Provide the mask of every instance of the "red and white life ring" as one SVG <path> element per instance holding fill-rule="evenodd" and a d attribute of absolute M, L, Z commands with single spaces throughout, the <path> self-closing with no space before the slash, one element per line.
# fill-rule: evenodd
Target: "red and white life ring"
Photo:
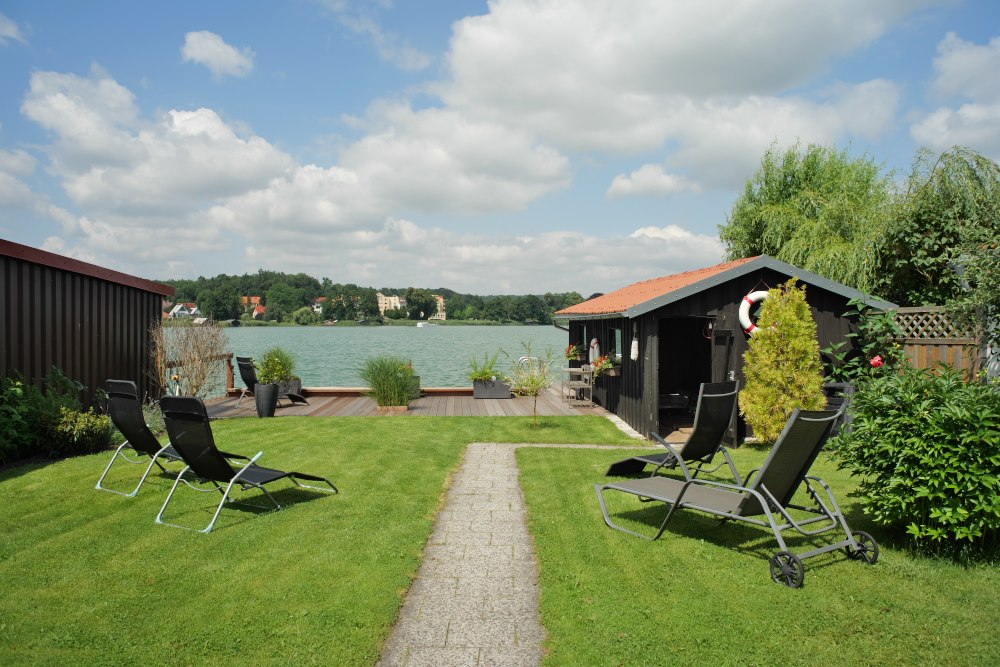
<path fill-rule="evenodd" d="M 752 335 L 758 328 L 754 322 L 750 319 L 750 310 L 753 305 L 768 298 L 769 292 L 765 290 L 751 292 L 749 295 L 744 296 L 739 308 L 739 322 L 746 334 Z"/>

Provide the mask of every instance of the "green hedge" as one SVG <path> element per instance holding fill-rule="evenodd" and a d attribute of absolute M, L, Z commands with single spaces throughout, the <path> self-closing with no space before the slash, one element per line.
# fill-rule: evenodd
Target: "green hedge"
<path fill-rule="evenodd" d="M 877 378 L 863 384 L 852 400 L 853 428 L 832 442 L 842 460 L 842 466 L 859 476 L 864 510 L 878 523 L 903 529 L 922 547 L 943 548 L 977 546 L 995 547 L 1000 533 L 1000 387 L 996 384 L 967 383 L 954 369 L 942 368 L 935 371 L 910 370 Z"/>
<path fill-rule="evenodd" d="M 67 376 L 57 368 L 53 368 L 43 382 L 44 390 L 32 384 L 27 384 L 21 374 L 15 373 L 0 380 L 0 464 L 40 455 L 54 457 L 95 452 L 105 448 L 110 444 L 113 427 L 108 417 L 83 410 L 79 397 L 84 386 Z"/>

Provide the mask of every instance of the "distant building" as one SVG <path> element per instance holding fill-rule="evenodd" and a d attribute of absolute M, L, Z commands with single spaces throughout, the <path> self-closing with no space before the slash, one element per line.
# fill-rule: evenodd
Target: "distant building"
<path fill-rule="evenodd" d="M 446 320 L 445 300 L 443 296 L 437 295 L 433 295 L 437 303 L 437 308 L 436 312 L 428 317 L 429 320 Z"/>
<path fill-rule="evenodd" d="M 169 313 L 169 318 L 194 318 L 201 317 L 201 313 L 196 304 L 192 302 L 181 303 L 175 304 Z"/>
<path fill-rule="evenodd" d="M 257 307 L 261 305 L 262 297 L 257 295 L 251 296 L 241 296 L 241 303 L 245 314 L 252 314 L 255 318 L 254 312 Z"/>
<path fill-rule="evenodd" d="M 314 313 L 318 314 L 322 313 L 323 304 L 329 300 L 329 298 L 325 296 L 322 296 L 315 299 L 312 304 L 312 309 Z"/>
<path fill-rule="evenodd" d="M 380 315 L 384 315 L 386 310 L 397 310 L 405 306 L 405 300 L 396 295 L 388 296 L 378 292 L 376 294 Z"/>

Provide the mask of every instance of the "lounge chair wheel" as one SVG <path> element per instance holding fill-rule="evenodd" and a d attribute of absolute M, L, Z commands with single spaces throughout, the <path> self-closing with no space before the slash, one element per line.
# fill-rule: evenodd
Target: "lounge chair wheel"
<path fill-rule="evenodd" d="M 770 567 L 771 577 L 774 582 L 783 584 L 792 588 L 801 588 L 804 578 L 804 571 L 802 563 L 799 557 L 786 551 L 782 551 L 774 555 L 770 560 Z"/>
<path fill-rule="evenodd" d="M 863 560 L 870 565 L 876 563 L 878 559 L 880 551 L 877 543 L 871 535 L 863 531 L 854 531 L 853 535 L 858 546 L 857 550 L 848 548 L 848 556 L 853 559 L 858 560 Z"/>

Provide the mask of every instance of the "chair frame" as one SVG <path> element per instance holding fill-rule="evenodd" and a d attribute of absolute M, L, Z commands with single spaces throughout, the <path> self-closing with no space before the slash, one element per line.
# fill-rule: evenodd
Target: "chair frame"
<path fill-rule="evenodd" d="M 272 508 L 235 500 L 230 496 L 237 485 L 244 491 L 258 488 L 272 502 L 274 512 L 283 508 L 264 485 L 280 479 L 288 479 L 297 487 L 329 493 L 339 493 L 337 487 L 326 478 L 298 472 L 288 472 L 266 468 L 257 465 L 257 461 L 264 455 L 260 452 L 235 469 L 223 453 L 217 449 L 204 403 L 197 397 L 168 397 L 160 400 L 174 448 L 187 465 L 179 474 L 156 518 L 156 523 L 204 533 L 211 532 L 227 502 L 236 502 L 260 509 Z M 216 491 L 222 493 L 222 497 L 208 525 L 203 529 L 195 529 L 163 520 L 164 515 L 175 493 L 182 482 L 195 491 L 210 493 Z M 189 451 L 187 443 L 173 432 L 174 419 L 200 423 L 203 428 L 205 450 L 202 456 L 193 457 Z M 212 474 L 212 465 L 225 471 L 228 478 Z M 299 480 L 323 482 L 330 488 L 303 483 Z M 200 488 L 197 484 L 211 484 L 211 488 Z M 251 474 L 262 478 L 250 479 Z"/>
<path fill-rule="evenodd" d="M 865 532 L 851 530 L 829 485 L 821 479 L 806 473 L 828 437 L 833 426 L 841 418 L 842 410 L 805 412 L 797 409 L 789 419 L 764 465 L 750 472 L 740 485 L 695 478 L 681 480 L 660 476 L 594 486 L 605 523 L 611 528 L 648 540 L 655 540 L 661 537 L 676 514 L 683 509 L 690 509 L 728 520 L 739 521 L 770 529 L 780 549 L 770 560 L 771 580 L 795 588 L 801 587 L 804 579 L 802 560 L 843 548 L 849 557 L 873 564 L 877 561 L 879 549 L 875 539 Z M 795 481 L 782 499 L 777 498 L 763 481 L 770 465 L 785 442 L 796 420 L 804 422 L 827 422 L 825 430 L 805 459 Z M 668 511 L 652 537 L 615 523 L 611 518 L 604 496 L 608 489 L 638 496 L 640 501 L 659 501 L 668 505 Z M 808 538 L 840 527 L 846 536 L 834 542 L 798 553 L 791 553 L 782 534 L 790 529 Z M 803 482 L 813 505 L 809 506 L 791 503 L 791 498 Z M 754 500 L 761 511 L 742 512 L 750 498 Z M 798 510 L 811 516 L 804 519 L 796 519 L 789 510 Z"/>
<path fill-rule="evenodd" d="M 731 381 L 722 383 L 704 383 L 700 385 L 694 420 L 694 430 L 684 442 L 669 442 L 656 432 L 650 435 L 655 442 L 668 450 L 668 452 L 636 456 L 613 463 L 608 469 L 607 475 L 624 475 L 642 472 L 648 463 L 655 466 L 650 475 L 655 476 L 664 468 L 679 467 L 686 479 L 694 479 L 700 472 L 713 473 L 728 464 L 734 482 L 739 483 L 741 478 L 728 450 L 723 443 L 732 426 L 737 411 L 738 381 Z M 712 424 L 706 425 L 702 420 L 703 415 L 702 408 L 704 399 L 731 399 L 732 403 L 728 421 L 721 429 L 717 441 L 700 447 L 698 451 L 685 453 L 685 449 L 692 443 L 699 444 L 699 429 L 711 429 L 716 426 Z M 725 460 L 712 468 L 703 467 L 711 464 L 715 456 L 721 453 Z M 688 464 L 694 464 L 692 472 Z"/>
<path fill-rule="evenodd" d="M 236 357 L 237 364 L 240 376 L 245 386 L 242 390 L 237 402 L 235 408 L 238 409 L 243 398 L 247 395 L 254 396 L 254 388 L 252 384 L 256 384 L 256 373 L 252 357 Z M 245 366 L 249 366 L 249 372 L 245 372 Z M 247 379 L 252 377 L 253 383 Z"/>
<path fill-rule="evenodd" d="M 130 434 L 124 432 L 133 430 L 128 427 L 122 430 L 125 422 L 116 416 L 122 406 L 117 401 L 134 401 L 134 408 L 141 416 L 142 410 L 136 383 L 124 380 L 107 380 L 106 385 L 106 392 L 108 396 L 108 412 L 113 422 L 126 439 L 115 451 L 114 455 L 96 484 L 96 489 L 130 497 L 136 496 L 150 474 L 155 464 L 163 473 L 170 472 L 160 463 L 160 459 L 171 461 L 182 461 L 181 457 L 172 447 L 169 442 L 165 445 L 159 446 L 159 442 L 146 423 L 142 421 L 143 432 L 136 431 Z M 120 491 L 104 486 L 104 481 L 119 457 L 128 463 L 138 465 L 145 464 L 148 458 L 148 464 L 136 487 L 130 492 Z M 148 443 L 157 443 L 158 448 L 154 451 L 151 446 L 145 447 L 140 443 L 144 440 Z M 138 456 L 132 457 L 127 450 L 134 452 Z"/>

